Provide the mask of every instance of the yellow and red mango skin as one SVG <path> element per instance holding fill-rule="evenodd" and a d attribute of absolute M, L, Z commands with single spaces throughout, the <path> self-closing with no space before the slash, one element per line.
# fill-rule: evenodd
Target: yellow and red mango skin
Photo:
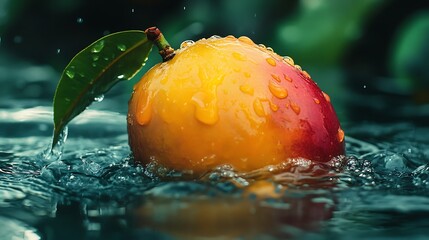
<path fill-rule="evenodd" d="M 129 143 L 135 159 L 145 164 L 153 161 L 170 168 L 178 170 L 191 170 L 195 173 L 202 173 L 222 164 L 229 164 L 239 171 L 249 171 L 284 162 L 291 158 L 304 158 L 320 162 L 325 162 L 336 156 L 344 154 L 344 135 L 328 96 L 322 92 L 306 73 L 294 66 L 292 62 L 263 47 L 257 46 L 248 37 L 227 37 L 204 39 L 178 50 L 175 57 L 169 61 L 158 64 L 148 71 L 134 88 L 134 92 L 129 103 L 128 125 Z"/>

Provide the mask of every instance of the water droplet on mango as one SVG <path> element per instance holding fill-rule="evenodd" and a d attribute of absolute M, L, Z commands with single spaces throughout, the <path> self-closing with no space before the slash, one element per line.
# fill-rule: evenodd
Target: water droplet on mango
<path fill-rule="evenodd" d="M 247 84 L 244 84 L 239 87 L 240 91 L 246 94 L 253 96 L 254 94 L 254 88 Z"/>
<path fill-rule="evenodd" d="M 300 106 L 293 102 L 290 102 L 290 106 L 291 108 L 295 113 L 295 114 L 299 115 L 301 110 Z"/>
<path fill-rule="evenodd" d="M 208 125 L 212 125 L 216 124 L 219 119 L 216 97 L 214 97 L 207 93 L 203 92 L 199 92 L 192 96 L 192 100 L 195 105 L 195 115 L 196 119 L 203 123 Z"/>
<path fill-rule="evenodd" d="M 286 98 L 288 95 L 288 93 L 286 89 L 281 86 L 277 83 L 273 81 L 270 81 L 268 86 L 271 93 L 276 97 L 280 99 Z"/>
<path fill-rule="evenodd" d="M 300 65 L 295 65 L 294 67 L 300 71 L 302 71 L 302 69 Z"/>
<path fill-rule="evenodd" d="M 266 116 L 264 108 L 262 102 L 259 98 L 256 98 L 253 103 L 253 107 L 256 114 L 260 117 L 264 117 Z"/>
<path fill-rule="evenodd" d="M 245 36 L 241 36 L 237 39 L 240 41 L 244 43 L 250 44 L 254 44 L 254 43 L 249 37 Z"/>
<path fill-rule="evenodd" d="M 320 100 L 316 98 L 314 98 L 314 102 L 317 104 L 320 104 Z"/>
<path fill-rule="evenodd" d="M 344 132 L 341 128 L 341 126 L 338 130 L 338 132 L 337 137 L 339 142 L 343 142 L 345 137 L 345 133 Z"/>
<path fill-rule="evenodd" d="M 331 101 L 329 95 L 324 92 L 322 92 L 324 97 L 327 102 L 330 102 Z"/>
<path fill-rule="evenodd" d="M 274 112 L 278 111 L 279 108 L 278 105 L 275 104 L 270 101 L 269 103 L 270 105 L 271 110 Z"/>
<path fill-rule="evenodd" d="M 193 45 L 196 43 L 192 40 L 186 40 L 182 42 L 180 46 L 180 48 L 185 48 Z"/>
<path fill-rule="evenodd" d="M 133 126 L 134 124 L 133 115 L 131 114 L 127 114 L 127 124 Z"/>
<path fill-rule="evenodd" d="M 272 78 L 278 82 L 279 82 L 280 84 L 281 80 L 279 76 L 275 74 L 271 74 Z"/>
<path fill-rule="evenodd" d="M 137 97 L 142 97 L 139 101 L 137 105 L 137 109 L 135 117 L 136 117 L 137 123 L 141 125 L 145 125 L 148 124 L 152 117 L 152 102 L 149 98 L 149 96 L 139 96 Z"/>
<path fill-rule="evenodd" d="M 283 75 L 285 80 L 289 82 L 292 82 L 293 81 L 292 78 L 285 74 Z"/>
<path fill-rule="evenodd" d="M 232 55 L 235 59 L 242 61 L 245 61 L 247 58 L 243 55 L 237 52 L 233 52 Z"/>
<path fill-rule="evenodd" d="M 272 58 L 267 58 L 266 60 L 268 64 L 272 66 L 276 66 L 276 61 Z"/>
<path fill-rule="evenodd" d="M 302 70 L 303 75 L 307 78 L 310 79 L 311 77 L 308 72 L 304 70 L 303 72 Z"/>
<path fill-rule="evenodd" d="M 292 66 L 294 66 L 294 61 L 291 57 L 287 56 L 285 56 L 284 58 L 283 56 L 283 61 L 288 64 Z"/>

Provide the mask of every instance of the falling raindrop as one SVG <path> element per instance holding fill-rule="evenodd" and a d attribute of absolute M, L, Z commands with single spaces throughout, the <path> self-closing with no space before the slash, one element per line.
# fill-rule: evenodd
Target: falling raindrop
<path fill-rule="evenodd" d="M 119 79 L 124 79 L 125 77 L 126 76 L 122 74 L 116 77 Z"/>
<path fill-rule="evenodd" d="M 134 13 L 135 11 L 134 7 L 133 9 L 132 7 L 131 12 Z"/>
<path fill-rule="evenodd" d="M 60 54 L 61 50 L 59 47 L 57 50 L 56 48 L 56 53 L 59 54 Z"/>
<path fill-rule="evenodd" d="M 78 21 L 76 22 L 80 24 L 83 23 L 83 18 L 79 17 L 79 19 L 78 17 L 76 21 Z"/>

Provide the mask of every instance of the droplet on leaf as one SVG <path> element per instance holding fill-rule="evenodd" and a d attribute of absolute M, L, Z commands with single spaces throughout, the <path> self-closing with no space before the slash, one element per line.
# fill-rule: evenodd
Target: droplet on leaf
<path fill-rule="evenodd" d="M 124 44 L 121 44 L 117 45 L 118 50 L 119 50 L 123 52 L 126 50 L 126 46 Z"/>
<path fill-rule="evenodd" d="M 95 45 L 91 48 L 91 52 L 94 53 L 99 53 L 104 47 L 104 40 L 102 40 L 98 42 L 94 44 Z"/>

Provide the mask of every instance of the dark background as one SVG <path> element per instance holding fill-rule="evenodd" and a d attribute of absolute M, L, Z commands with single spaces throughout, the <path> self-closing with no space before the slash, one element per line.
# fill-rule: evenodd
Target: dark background
<path fill-rule="evenodd" d="M 331 1 L 313 0 L 264 1 L 248 0 L 230 1 L 194 0 L 176 1 L 130 0 L 111 1 L 93 0 L 0 0 L 0 85 L 0 107 L 42 105 L 50 104 L 56 84 L 63 69 L 75 54 L 100 37 L 118 31 L 134 29 L 143 30 L 151 26 L 158 26 L 172 45 L 177 48 L 182 41 L 189 39 L 195 40 L 214 35 L 248 36 L 256 42 L 272 47 L 278 54 L 290 56 L 310 74 L 323 90 L 329 94 L 342 122 L 371 121 L 393 121 L 404 120 L 425 123 L 429 113 L 429 35 L 429 1 L 377 1 L 373 0 L 351 1 L 335 0 Z M 130 88 L 136 80 L 115 89 L 113 95 L 121 95 L 118 111 L 124 111 Z M 146 70 L 161 59 L 154 54 L 149 59 Z"/>

